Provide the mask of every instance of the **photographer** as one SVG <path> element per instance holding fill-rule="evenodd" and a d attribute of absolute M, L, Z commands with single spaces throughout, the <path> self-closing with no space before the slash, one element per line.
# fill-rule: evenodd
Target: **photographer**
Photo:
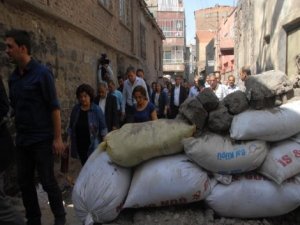
<path fill-rule="evenodd" d="M 102 54 L 100 60 L 99 58 L 98 67 L 98 71 L 97 78 L 98 84 L 102 82 L 107 82 L 113 78 L 113 72 L 111 66 L 109 65 L 110 61 L 107 57 L 107 55 L 106 54 Z"/>

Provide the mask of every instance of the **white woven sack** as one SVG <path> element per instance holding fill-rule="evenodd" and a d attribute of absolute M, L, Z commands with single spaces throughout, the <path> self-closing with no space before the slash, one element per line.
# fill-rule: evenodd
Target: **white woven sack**
<path fill-rule="evenodd" d="M 225 185 L 229 185 L 232 181 L 232 175 L 225 174 L 213 173 L 213 176 L 215 180 Z"/>
<path fill-rule="evenodd" d="M 271 146 L 271 149 L 266 158 L 264 162 L 258 171 L 260 173 L 279 184 L 280 184 L 285 180 L 296 175 L 296 174 L 300 173 L 300 144 L 291 140 L 286 140 L 281 142 L 275 143 Z"/>
<path fill-rule="evenodd" d="M 123 204 L 129 189 L 131 178 L 131 174 L 130 169 L 120 167 L 111 162 L 106 152 L 101 152 L 98 148 L 89 158 L 80 173 L 73 188 L 72 199 L 76 214 L 85 225 L 91 225 L 94 223 L 100 223 L 112 221 L 117 217 L 121 209 L 122 204 Z"/>
<path fill-rule="evenodd" d="M 195 125 L 190 125 L 182 121 L 176 120 L 159 119 L 159 120 L 150 121 L 142 123 L 130 123 L 126 124 L 119 129 L 109 133 L 105 139 L 107 145 L 106 149 L 112 161 L 119 165 L 126 167 L 133 167 L 146 160 L 156 157 L 178 153 L 183 151 L 183 147 L 180 141 L 184 138 L 192 136 L 196 129 Z"/>
<path fill-rule="evenodd" d="M 142 164 L 135 170 L 134 174 L 127 198 L 123 207 L 126 208 L 151 207 L 165 206 L 183 204 L 202 200 L 211 192 L 211 183 L 206 173 L 202 169 L 192 162 L 183 154 L 178 155 L 168 156 L 150 160 Z"/>
<path fill-rule="evenodd" d="M 212 209 L 221 216 L 241 218 L 253 218 L 272 217 L 285 214 L 297 208 L 300 204 L 300 185 L 298 177 L 288 180 L 281 185 L 279 185 L 259 175 L 251 175 L 239 176 L 229 185 L 217 184 L 214 188 L 209 196 L 205 200 Z"/>
<path fill-rule="evenodd" d="M 194 161 L 199 165 L 209 171 L 222 174 L 231 174 L 240 173 L 253 170 L 260 166 L 264 160 L 267 154 L 268 150 L 268 146 L 265 141 L 245 141 L 236 143 L 227 136 L 222 136 L 217 134 L 211 133 L 207 133 L 197 138 L 188 138 L 183 140 L 184 150 L 188 157 Z"/>
<path fill-rule="evenodd" d="M 256 140 L 254 139 L 269 141 L 279 141 L 285 139 L 294 135 L 300 132 L 300 101 L 295 101 L 280 106 L 272 109 L 260 110 L 250 110 L 246 111 L 234 116 L 231 126 L 230 133 L 231 138 L 238 140 Z"/>

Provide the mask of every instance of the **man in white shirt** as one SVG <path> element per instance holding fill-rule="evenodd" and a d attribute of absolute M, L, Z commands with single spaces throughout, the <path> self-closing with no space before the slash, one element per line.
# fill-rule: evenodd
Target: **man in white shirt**
<path fill-rule="evenodd" d="M 127 76 L 128 79 L 124 81 L 123 93 L 122 112 L 122 119 L 125 119 L 126 116 L 126 121 L 127 123 L 134 122 L 134 104 L 136 103 L 132 95 L 132 92 L 135 87 L 140 85 L 140 86 L 144 87 L 147 92 L 147 87 L 145 82 L 143 79 L 136 76 L 136 72 L 134 67 L 130 66 L 131 67 L 128 67 L 126 72 Z M 148 92 L 147 94 L 147 98 L 149 99 Z"/>
<path fill-rule="evenodd" d="M 225 86 L 219 83 L 218 82 L 217 78 L 216 78 L 215 74 L 211 74 L 208 76 L 208 80 L 210 87 L 214 92 L 220 101 L 223 100 L 223 99 L 226 95 L 226 91 Z"/>
<path fill-rule="evenodd" d="M 235 86 L 235 77 L 233 75 L 229 75 L 228 78 L 228 86 L 226 88 L 227 93 L 226 93 L 227 95 L 232 93 L 238 90 L 239 90 L 239 86 L 238 88 L 236 84 Z"/>

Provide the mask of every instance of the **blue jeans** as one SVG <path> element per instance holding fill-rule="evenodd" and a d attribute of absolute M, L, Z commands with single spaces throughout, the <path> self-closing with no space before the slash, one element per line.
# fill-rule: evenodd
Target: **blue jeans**
<path fill-rule="evenodd" d="M 41 225 L 41 213 L 39 205 L 38 200 L 35 184 L 35 169 L 37 170 L 39 178 L 43 188 L 47 193 L 51 209 L 53 213 L 56 218 L 63 217 L 65 216 L 65 212 L 63 204 L 61 191 L 58 185 L 54 175 L 54 159 L 52 151 L 52 140 L 41 142 L 27 146 L 17 146 L 17 154 L 18 176 L 18 180 L 22 194 L 23 203 L 26 210 L 27 225 Z"/>

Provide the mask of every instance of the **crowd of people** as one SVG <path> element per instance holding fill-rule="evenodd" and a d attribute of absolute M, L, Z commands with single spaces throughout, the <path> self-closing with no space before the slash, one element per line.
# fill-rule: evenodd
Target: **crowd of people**
<path fill-rule="evenodd" d="M 54 225 L 62 225 L 66 223 L 64 206 L 62 200 L 62 195 L 54 175 L 54 155 L 60 155 L 66 149 L 62 139 L 60 107 L 55 87 L 53 75 L 49 69 L 31 57 L 31 46 L 29 33 L 23 30 L 10 30 L 5 35 L 6 52 L 10 60 L 17 65 L 9 80 L 9 101 L 1 79 L 0 88 L 0 116 L 1 174 L 5 169 L 13 156 L 13 143 L 6 126 L 5 118 L 9 109 L 9 102 L 14 112 L 16 132 L 16 140 L 15 140 L 18 171 L 18 179 L 26 212 L 27 225 L 41 225 L 41 214 L 35 184 L 35 171 L 37 171 L 43 188 L 48 194 L 50 206 L 55 218 Z M 155 81 L 149 85 L 145 80 L 145 74 L 143 69 L 136 69 L 132 66 L 128 67 L 124 76 L 117 77 L 118 87 L 113 79 L 113 71 L 106 55 L 102 54 L 98 67 L 97 82 L 97 93 L 90 84 L 81 84 L 76 88 L 75 96 L 78 101 L 72 110 L 67 132 L 68 136 L 68 142 L 71 148 L 71 156 L 79 159 L 83 166 L 86 162 L 89 156 L 106 135 L 107 133 L 120 128 L 127 123 L 139 123 L 163 118 L 174 119 L 177 115 L 181 104 L 188 98 L 193 98 L 200 94 L 206 88 L 211 88 L 221 101 L 226 95 L 240 89 L 235 85 L 235 77 L 231 75 L 228 79 L 228 85 L 221 84 L 220 79 L 216 74 L 209 74 L 206 79 L 195 78 L 193 86 L 189 87 L 180 75 L 175 76 L 175 83 Z M 3 186 L 0 185 L 0 223 L 18 225 L 25 224 L 18 213 L 9 205 L 3 192 Z M 250 70 L 245 69 L 241 71 L 241 79 L 246 80 Z"/>

